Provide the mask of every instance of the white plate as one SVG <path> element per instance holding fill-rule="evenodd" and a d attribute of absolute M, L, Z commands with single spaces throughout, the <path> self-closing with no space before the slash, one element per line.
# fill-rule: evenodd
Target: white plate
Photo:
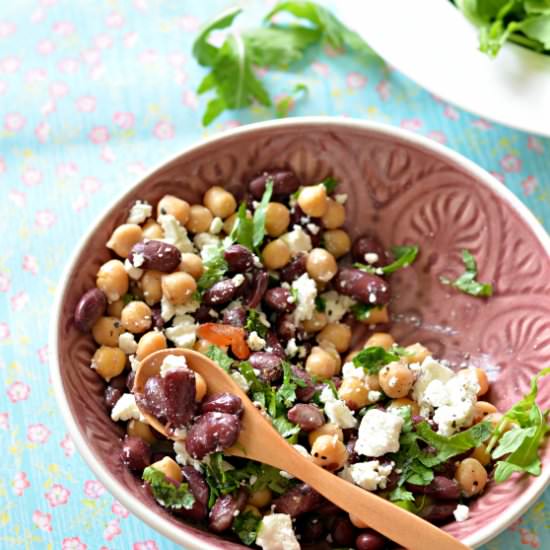
<path fill-rule="evenodd" d="M 545 56 L 512 44 L 505 44 L 495 60 L 478 51 L 478 32 L 448 0 L 348 0 L 338 3 L 338 14 L 346 24 L 355 29 L 375 51 L 391 65 L 439 97 L 480 116 L 522 130 L 550 137 L 550 56 Z"/>

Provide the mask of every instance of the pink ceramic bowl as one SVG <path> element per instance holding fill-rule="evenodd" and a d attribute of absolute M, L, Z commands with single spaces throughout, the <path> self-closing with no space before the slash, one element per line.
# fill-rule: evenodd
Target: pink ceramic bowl
<path fill-rule="evenodd" d="M 438 355 L 458 365 L 465 359 L 486 369 L 493 383 L 490 398 L 502 411 L 527 391 L 531 376 L 550 362 L 550 239 L 532 215 L 502 184 L 467 159 L 428 139 L 394 128 L 369 122 L 320 117 L 277 121 L 245 126 L 201 142 L 168 161 L 137 183 L 132 184 L 86 233 L 75 252 L 60 283 L 51 326 L 51 374 L 58 402 L 77 448 L 101 482 L 129 510 L 165 536 L 190 549 L 243 548 L 189 524 L 182 523 L 154 503 L 138 481 L 119 461 L 121 429 L 111 422 L 102 401 L 103 382 L 88 366 L 94 346 L 90 338 L 80 335 L 72 325 L 72 312 L 83 291 L 94 286 L 95 272 L 110 256 L 104 245 L 114 227 L 126 219 L 129 206 L 138 198 L 154 203 L 165 193 L 177 194 L 191 203 L 199 202 L 207 187 L 219 184 L 242 196 L 243 182 L 258 171 L 272 167 L 290 167 L 306 182 L 318 181 L 331 174 L 337 178 L 349 195 L 347 228 L 353 238 L 365 231 L 375 231 L 386 245 L 418 242 L 421 252 L 412 269 L 392 276 L 394 333 L 400 343 L 424 342 Z M 487 542 L 520 515 L 542 492 L 550 480 L 550 445 L 542 453 L 545 466 L 541 477 L 515 479 L 500 485 L 491 485 L 485 495 L 472 506 L 470 519 L 462 523 L 453 523 L 444 528 L 472 547 Z M 439 283 L 440 275 L 455 277 L 463 270 L 459 254 L 467 247 L 479 261 L 480 280 L 494 282 L 495 295 L 487 301 L 455 292 Z M 542 407 L 550 407 L 550 381 L 544 380 L 539 394 Z"/>

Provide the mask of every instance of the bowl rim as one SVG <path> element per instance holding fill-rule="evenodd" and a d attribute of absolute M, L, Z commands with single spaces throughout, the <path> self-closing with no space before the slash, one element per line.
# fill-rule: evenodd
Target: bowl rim
<path fill-rule="evenodd" d="M 79 453 L 92 471 L 114 497 L 139 518 L 162 535 L 190 550 L 214 550 L 220 546 L 202 540 L 198 541 L 193 534 L 173 525 L 166 519 L 154 513 L 135 496 L 130 495 L 94 454 L 72 415 L 64 387 L 58 357 L 58 334 L 63 303 L 68 290 L 69 276 L 75 268 L 77 260 L 91 236 L 124 198 L 132 193 L 136 187 L 169 164 L 188 154 L 237 137 L 271 129 L 282 129 L 297 126 L 307 126 L 339 129 L 344 128 L 374 133 L 386 137 L 393 137 L 436 155 L 442 156 L 462 169 L 498 195 L 515 211 L 539 241 L 550 258 L 550 236 L 527 207 L 508 189 L 488 172 L 461 154 L 428 138 L 404 129 L 377 122 L 343 117 L 313 116 L 271 120 L 242 126 L 216 134 L 184 148 L 180 152 L 171 155 L 114 196 L 86 230 L 75 247 L 60 277 L 51 312 L 48 344 L 50 374 L 57 404 L 69 433 Z M 542 493 L 550 481 L 550 468 L 547 468 L 496 520 L 461 541 L 470 547 L 477 547 L 496 537 L 529 507 Z"/>

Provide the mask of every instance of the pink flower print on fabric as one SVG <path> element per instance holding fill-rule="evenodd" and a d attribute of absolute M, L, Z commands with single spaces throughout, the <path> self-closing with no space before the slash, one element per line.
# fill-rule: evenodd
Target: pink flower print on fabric
<path fill-rule="evenodd" d="M 18 113 L 7 113 L 4 118 L 4 127 L 7 131 L 12 132 L 17 132 L 23 129 L 26 123 L 26 119 L 22 114 Z"/>
<path fill-rule="evenodd" d="M 10 426 L 9 421 L 9 413 L 5 412 L 6 413 L 0 413 L 0 429 L 6 431 L 8 430 Z"/>
<path fill-rule="evenodd" d="M 8 292 L 11 286 L 11 281 L 9 276 L 5 273 L 0 272 L 0 292 Z"/>
<path fill-rule="evenodd" d="M 12 481 L 12 486 L 14 493 L 18 496 L 22 496 L 25 490 L 30 487 L 30 483 L 25 472 L 19 472 L 15 474 L 15 475 Z"/>
<path fill-rule="evenodd" d="M 98 49 L 94 48 L 85 49 L 82 53 L 82 57 L 87 64 L 91 66 L 98 65 L 101 61 L 101 53 Z"/>
<path fill-rule="evenodd" d="M 477 119 L 472 122 L 472 125 L 481 130 L 488 130 L 492 128 L 492 125 L 487 121 L 483 119 Z"/>
<path fill-rule="evenodd" d="M 447 139 L 444 133 L 437 131 L 432 131 L 427 134 L 427 138 L 428 137 L 439 143 L 445 144 L 447 141 Z"/>
<path fill-rule="evenodd" d="M 32 517 L 32 521 L 35 526 L 40 529 L 47 532 L 52 532 L 51 520 L 52 518 L 51 514 L 41 512 L 40 510 L 34 510 Z"/>
<path fill-rule="evenodd" d="M 64 36 L 64 37 L 72 35 L 75 31 L 75 27 L 71 22 L 67 21 L 58 21 L 53 24 L 52 29 L 54 33 L 60 36 Z"/>
<path fill-rule="evenodd" d="M 16 72 L 20 68 L 21 62 L 16 56 L 10 56 L 0 59 L 0 71 L 7 74 L 11 74 Z"/>
<path fill-rule="evenodd" d="M 12 21 L 2 20 L 4 21 L 0 21 L 0 38 L 6 38 L 16 33 L 17 28 L 15 23 L 11 22 Z"/>
<path fill-rule="evenodd" d="M 97 48 L 102 49 L 106 49 L 111 47 L 113 43 L 113 41 L 111 37 L 107 34 L 101 34 L 97 36 L 96 36 L 94 40 L 94 44 Z"/>
<path fill-rule="evenodd" d="M 75 447 L 73 442 L 70 438 L 69 434 L 66 434 L 64 438 L 60 441 L 60 446 L 63 450 L 64 454 L 66 457 L 70 457 L 74 454 L 75 450 Z"/>
<path fill-rule="evenodd" d="M 195 16 L 189 15 L 184 15 L 179 20 L 179 25 L 182 30 L 189 32 L 194 32 L 198 30 L 200 26 L 200 22 Z"/>
<path fill-rule="evenodd" d="M 490 171 L 490 174 L 498 180 L 499 182 L 504 184 L 505 182 L 505 178 L 503 174 L 499 172 L 494 171 Z"/>
<path fill-rule="evenodd" d="M 48 364 L 48 347 L 49 346 L 45 345 L 44 346 L 38 349 L 37 352 L 38 358 L 41 364 Z"/>
<path fill-rule="evenodd" d="M 542 154 L 544 151 L 544 146 L 543 144 L 537 137 L 533 136 L 529 136 L 527 141 L 527 145 L 528 149 L 535 151 L 537 153 Z"/>
<path fill-rule="evenodd" d="M 29 167 L 24 170 L 22 176 L 21 176 L 23 181 L 26 186 L 31 187 L 40 184 L 42 179 L 42 175 L 41 171 L 33 167 Z"/>
<path fill-rule="evenodd" d="M 26 77 L 26 81 L 30 84 L 42 82 L 47 79 L 47 71 L 43 69 L 37 69 L 32 69 L 27 72 Z"/>
<path fill-rule="evenodd" d="M 146 541 L 133 543 L 132 550 L 159 550 L 159 549 L 156 543 L 152 540 L 148 540 Z"/>
<path fill-rule="evenodd" d="M 519 172 L 521 169 L 522 163 L 520 158 L 515 155 L 509 154 L 501 158 L 500 164 L 504 171 L 511 173 Z"/>
<path fill-rule="evenodd" d="M 113 520 L 109 521 L 103 533 L 104 538 L 108 541 L 112 541 L 116 536 L 120 535 L 122 531 L 121 531 L 118 518 Z"/>
<path fill-rule="evenodd" d="M 105 492 L 105 488 L 99 481 L 95 480 L 87 480 L 84 484 L 84 492 L 88 497 L 93 499 L 97 499 Z"/>
<path fill-rule="evenodd" d="M 391 91 L 391 87 L 390 83 L 386 80 L 382 80 L 377 84 L 376 89 L 376 91 L 379 97 L 382 101 L 386 101 L 389 99 Z"/>
<path fill-rule="evenodd" d="M 41 210 L 36 212 L 35 217 L 35 225 L 41 228 L 49 228 L 55 224 L 56 220 L 56 215 L 50 210 Z"/>
<path fill-rule="evenodd" d="M 118 516 L 122 518 L 126 518 L 130 515 L 129 514 L 128 510 L 121 504 L 117 501 L 114 501 L 111 507 L 111 511 L 117 516 Z"/>
<path fill-rule="evenodd" d="M 27 438 L 30 442 L 42 444 L 46 443 L 48 439 L 52 432 L 43 424 L 39 423 L 29 425 L 27 431 Z"/>
<path fill-rule="evenodd" d="M 8 324 L 5 322 L 0 322 L 0 341 L 7 340 L 10 336 L 10 330 Z M 11 401 L 14 402 L 16 401 Z"/>
<path fill-rule="evenodd" d="M 49 491 L 44 495 L 50 506 L 53 508 L 67 503 L 70 495 L 70 491 L 61 484 L 55 483 L 57 484 L 53 484 Z"/>
<path fill-rule="evenodd" d="M 7 91 L 8 86 L 6 82 L 1 80 L 0 81 L 0 95 L 4 95 Z"/>
<path fill-rule="evenodd" d="M 71 75 L 77 72 L 79 67 L 79 63 L 77 59 L 71 58 L 64 58 L 59 61 L 57 65 L 59 71 L 63 73 Z"/>
<path fill-rule="evenodd" d="M 160 140 L 168 140 L 173 138 L 175 134 L 175 130 L 173 125 L 168 121 L 159 121 L 155 126 L 153 132 L 156 138 Z"/>
<path fill-rule="evenodd" d="M 346 76 L 346 81 L 348 88 L 353 89 L 360 89 L 366 86 L 367 82 L 367 77 L 357 72 L 351 72 Z"/>
<path fill-rule="evenodd" d="M 25 383 L 21 381 L 15 381 L 7 388 L 6 392 L 9 398 L 12 403 L 18 403 L 16 402 L 27 400 L 29 396 L 31 390 L 30 386 Z M 9 337 L 9 330 L 8 335 Z"/>
<path fill-rule="evenodd" d="M 17 312 L 23 310 L 28 303 L 30 299 L 28 293 L 24 291 L 20 291 L 11 297 L 10 301 L 11 305 L 13 311 Z"/>
<path fill-rule="evenodd" d="M 403 119 L 400 124 L 402 128 L 414 131 L 418 131 L 422 128 L 423 124 L 421 120 L 417 118 L 414 118 L 410 119 Z"/>
<path fill-rule="evenodd" d="M 133 127 L 135 122 L 135 117 L 133 113 L 127 112 L 116 112 L 113 116 L 113 120 L 115 124 L 121 128 L 125 129 L 129 129 Z"/>
<path fill-rule="evenodd" d="M 64 538 L 62 542 L 61 550 L 87 550 L 88 546 L 80 540 L 79 536 L 73 537 Z"/>
<path fill-rule="evenodd" d="M 53 100 L 49 100 L 41 107 L 40 111 L 42 115 L 46 116 L 56 111 L 56 104 Z"/>
<path fill-rule="evenodd" d="M 191 90 L 185 90 L 182 95 L 182 103 L 193 110 L 197 110 L 199 103 L 198 104 L 198 99 L 195 93 Z"/>
<path fill-rule="evenodd" d="M 95 178 L 91 177 L 87 177 L 82 180 L 80 187 L 83 192 L 88 193 L 94 193 L 98 191 L 102 186 L 101 182 Z"/>
<path fill-rule="evenodd" d="M 49 88 L 50 95 L 56 98 L 60 98 L 66 96 L 69 91 L 68 85 L 64 82 L 60 81 L 56 81 L 51 84 Z"/>
<path fill-rule="evenodd" d="M 535 549 L 540 548 L 540 540 L 536 532 L 524 528 L 520 528 L 519 531 L 522 545 L 527 545 Z"/>
<path fill-rule="evenodd" d="M 458 111 L 451 106 L 446 106 L 444 110 L 444 116 L 445 116 L 451 120 L 455 121 L 459 119 L 460 115 L 459 115 Z"/>
<path fill-rule="evenodd" d="M 6 170 L 7 169 L 5 161 L 1 156 L 0 159 L 0 174 L 4 173 Z"/>
<path fill-rule="evenodd" d="M 329 75 L 330 71 L 329 67 L 327 64 L 319 62 L 315 62 L 313 63 L 312 64 L 312 68 L 314 72 L 321 76 L 325 77 Z"/>
<path fill-rule="evenodd" d="M 522 188 L 525 196 L 529 196 L 533 194 L 537 188 L 539 184 L 537 178 L 534 176 L 528 176 L 528 177 L 524 179 L 521 183 Z"/>
<path fill-rule="evenodd" d="M 110 139 L 110 135 L 108 129 L 103 126 L 98 126 L 100 127 L 95 127 L 90 131 L 89 136 L 90 141 L 95 144 L 101 144 L 105 143 Z"/>
<path fill-rule="evenodd" d="M 72 204 L 72 208 L 73 208 L 75 212 L 79 212 L 88 206 L 88 201 L 86 197 L 87 196 L 81 195 L 74 200 Z"/>
<path fill-rule="evenodd" d="M 38 43 L 36 47 L 37 52 L 42 55 L 45 56 L 49 55 L 55 51 L 55 45 L 52 41 L 48 39 L 44 39 L 39 42 Z"/>
<path fill-rule="evenodd" d="M 44 121 L 44 122 L 39 123 L 36 127 L 34 132 L 35 136 L 39 142 L 43 144 L 47 142 L 50 134 L 50 127 L 48 123 Z"/>
<path fill-rule="evenodd" d="M 23 256 L 22 268 L 23 270 L 32 274 L 32 275 L 36 275 L 38 272 L 38 265 L 36 257 L 28 255 Z"/>
<path fill-rule="evenodd" d="M 62 178 L 71 177 L 78 173 L 78 167 L 76 163 L 72 162 L 68 162 L 66 163 L 61 163 L 57 166 L 56 171 L 57 175 Z"/>
<path fill-rule="evenodd" d="M 96 99 L 91 96 L 83 96 L 76 99 L 76 104 L 77 110 L 83 113 L 89 113 L 94 111 L 96 107 Z"/>
<path fill-rule="evenodd" d="M 118 12 L 112 12 L 106 16 L 106 24 L 108 27 L 115 28 L 119 28 L 123 26 L 124 24 L 124 19 L 123 15 Z"/>
<path fill-rule="evenodd" d="M 106 162 L 110 163 L 115 161 L 116 157 L 114 153 L 110 147 L 108 146 L 103 146 L 101 150 L 101 158 Z"/>

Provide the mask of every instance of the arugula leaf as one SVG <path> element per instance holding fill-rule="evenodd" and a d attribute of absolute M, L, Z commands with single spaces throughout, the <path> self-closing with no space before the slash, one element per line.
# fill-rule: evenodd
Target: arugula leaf
<path fill-rule="evenodd" d="M 210 345 L 207 349 L 206 356 L 213 360 L 220 367 L 225 371 L 228 372 L 233 364 L 233 359 L 226 354 L 222 349 L 214 345 Z"/>
<path fill-rule="evenodd" d="M 249 307 L 247 315 L 247 319 L 244 328 L 249 333 L 255 331 L 259 336 L 263 338 L 267 335 L 268 329 L 260 320 L 260 313 L 255 309 Z"/>
<path fill-rule="evenodd" d="M 362 350 L 354 357 L 352 361 L 355 367 L 361 367 L 369 374 L 377 374 L 383 366 L 399 359 L 399 355 L 385 350 L 384 348 L 376 346 L 371 346 Z"/>
<path fill-rule="evenodd" d="M 250 250 L 253 250 L 254 230 L 254 221 L 248 216 L 246 203 L 242 202 L 238 208 L 236 221 L 230 235 L 231 240 L 242 245 Z"/>
<path fill-rule="evenodd" d="M 237 515 L 233 521 L 231 529 L 245 545 L 252 545 L 256 539 L 260 523 L 261 523 L 261 517 L 249 511 Z"/>
<path fill-rule="evenodd" d="M 395 246 L 391 248 L 394 255 L 395 259 L 391 264 L 383 267 L 373 267 L 373 266 L 361 263 L 355 263 L 354 267 L 373 274 L 390 274 L 398 270 L 398 269 L 407 267 L 413 263 L 418 255 L 419 249 L 418 245 L 413 245 L 409 246 Z"/>
<path fill-rule="evenodd" d="M 339 183 L 335 178 L 331 177 L 327 177 L 321 182 L 325 187 L 327 195 L 328 194 L 330 194 L 334 192 Z"/>
<path fill-rule="evenodd" d="M 290 93 L 284 96 L 275 103 L 276 116 L 280 118 L 287 117 L 291 108 L 295 102 L 298 98 L 307 94 L 309 89 L 308 86 L 302 83 L 297 83 L 293 88 Z"/>
<path fill-rule="evenodd" d="M 443 284 L 452 286 L 462 292 L 473 296 L 488 297 L 492 295 L 492 285 L 489 283 L 481 283 L 475 280 L 477 273 L 477 265 L 474 257 L 468 250 L 464 249 L 462 252 L 463 261 L 466 269 L 466 271 L 454 281 L 452 281 L 445 277 L 440 277 L 440 280 Z"/>
<path fill-rule="evenodd" d="M 182 482 L 177 485 L 169 480 L 164 473 L 150 466 L 145 468 L 142 474 L 142 479 L 149 484 L 154 498 L 163 506 L 172 509 L 180 509 L 182 508 L 189 509 L 193 507 L 195 500 L 194 496 L 190 491 L 187 483 Z"/>
<path fill-rule="evenodd" d="M 265 235 L 265 225 L 266 211 L 273 192 L 273 180 L 269 177 L 266 183 L 266 187 L 259 205 L 255 210 L 252 221 L 253 225 L 253 233 L 252 240 L 253 246 L 256 250 L 262 243 Z"/>
<path fill-rule="evenodd" d="M 204 263 L 204 271 L 197 283 L 198 292 L 202 292 L 208 289 L 221 279 L 228 269 L 228 265 L 224 257 L 224 245 L 220 244 L 218 248 Z"/>

